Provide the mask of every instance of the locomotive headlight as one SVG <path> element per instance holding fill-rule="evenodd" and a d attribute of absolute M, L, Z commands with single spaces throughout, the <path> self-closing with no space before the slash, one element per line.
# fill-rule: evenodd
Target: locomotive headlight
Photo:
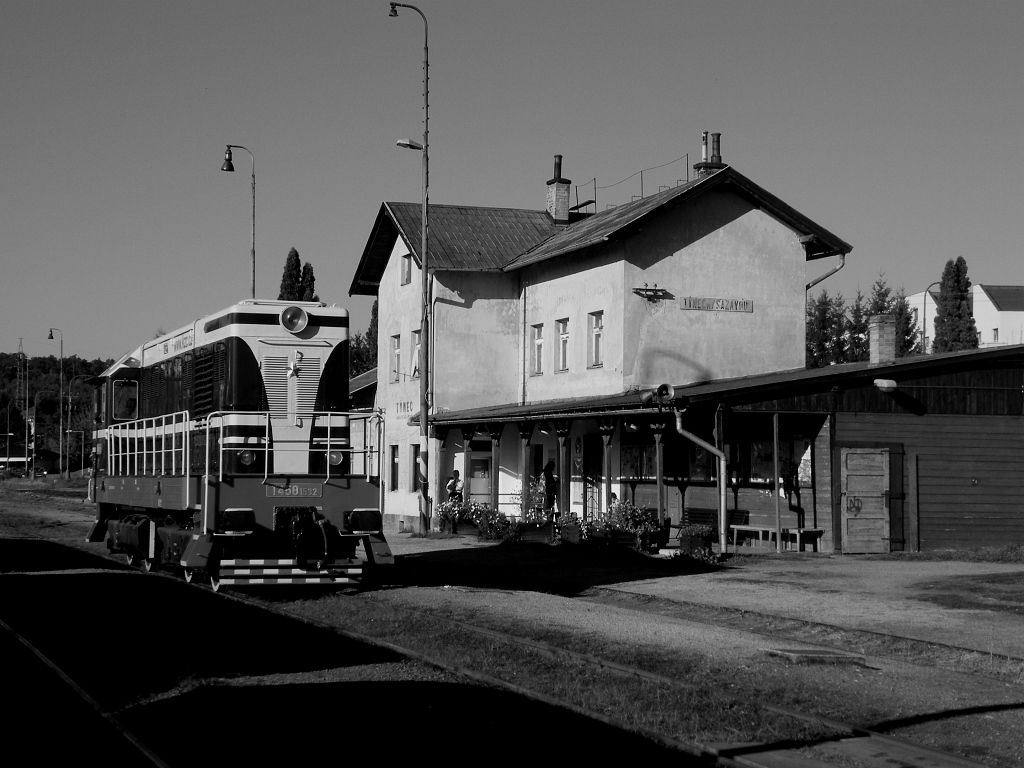
<path fill-rule="evenodd" d="M 308 316 L 304 309 L 294 306 L 290 306 L 283 310 L 280 315 L 280 324 L 287 330 L 292 333 L 299 333 L 307 327 L 308 323 Z"/>
<path fill-rule="evenodd" d="M 334 450 L 329 452 L 328 457 L 329 463 L 333 466 L 337 466 L 342 464 L 344 456 L 342 451 Z"/>
<path fill-rule="evenodd" d="M 255 455 L 253 451 L 249 450 L 242 450 L 238 452 L 238 458 L 241 464 L 248 467 L 254 463 Z"/>

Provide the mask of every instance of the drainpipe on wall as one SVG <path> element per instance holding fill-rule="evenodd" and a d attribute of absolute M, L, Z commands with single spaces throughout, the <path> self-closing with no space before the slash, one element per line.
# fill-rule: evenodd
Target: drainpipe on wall
<path fill-rule="evenodd" d="M 811 288 L 842 269 L 845 265 L 845 254 L 841 253 L 839 254 L 840 260 L 839 264 L 834 267 L 829 271 L 807 283 L 805 289 L 805 293 L 811 289 Z"/>
<path fill-rule="evenodd" d="M 716 447 L 684 429 L 682 425 L 682 419 L 683 411 L 677 408 L 673 410 L 675 414 L 676 429 L 679 434 L 719 458 L 718 484 L 719 496 L 719 538 L 720 554 L 725 554 L 727 546 L 727 512 L 726 508 L 727 490 L 727 462 L 725 453 Z"/>
<path fill-rule="evenodd" d="M 522 326 L 521 338 L 522 354 L 522 367 L 521 388 L 520 405 L 525 405 L 526 401 L 528 355 L 527 320 L 526 315 L 527 307 L 526 292 L 528 285 L 527 280 L 522 280 L 522 304 L 521 308 Z"/>

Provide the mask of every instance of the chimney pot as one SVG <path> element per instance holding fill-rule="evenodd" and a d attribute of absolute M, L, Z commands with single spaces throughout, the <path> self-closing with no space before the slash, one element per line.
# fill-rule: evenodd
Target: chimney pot
<path fill-rule="evenodd" d="M 711 162 L 716 163 L 721 163 L 722 161 L 720 149 L 720 141 L 721 133 L 717 132 L 711 134 L 712 139 Z"/>

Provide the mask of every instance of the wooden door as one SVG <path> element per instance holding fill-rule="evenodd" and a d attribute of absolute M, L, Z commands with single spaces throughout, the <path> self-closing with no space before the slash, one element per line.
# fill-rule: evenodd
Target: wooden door
<path fill-rule="evenodd" d="M 841 447 L 840 452 L 842 547 L 843 553 L 884 553 L 890 550 L 889 486 L 890 470 L 890 448 L 855 448 Z"/>

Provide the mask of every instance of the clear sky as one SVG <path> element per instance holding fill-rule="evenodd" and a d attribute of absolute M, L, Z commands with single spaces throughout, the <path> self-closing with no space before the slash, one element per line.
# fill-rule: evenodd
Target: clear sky
<path fill-rule="evenodd" d="M 596 190 L 599 209 L 639 194 L 642 174 L 645 194 L 687 177 L 687 165 L 699 160 L 701 130 L 721 132 L 723 160 L 854 247 L 843 270 L 812 289 L 854 295 L 883 273 L 890 286 L 914 294 L 939 278 L 945 261 L 963 254 L 974 283 L 1024 284 L 1024 152 L 1024 2 L 913 0 L 605 1 L 531 0 L 417 0 L 429 23 L 431 202 L 541 208 L 556 153 L 584 201 Z M 410 9 L 390 19 L 387 0 L 314 0 L 231 2 L 224 0 L 3 0 L 0 42 L 0 351 L 56 356 L 59 342 L 45 340 L 50 326 L 61 329 L 65 356 L 116 357 L 146 340 L 249 295 L 251 228 L 250 156 L 236 150 L 234 175 L 219 172 L 226 143 L 245 145 L 255 154 L 257 296 L 275 299 L 289 247 L 314 266 L 320 298 L 352 308 L 354 331 L 365 330 L 371 299 L 347 296 L 353 272 L 382 200 L 420 201 L 420 154 L 394 147 L 397 138 L 422 139 L 424 22 Z M 830 269 L 836 258 L 810 263 L 808 281 Z"/>

